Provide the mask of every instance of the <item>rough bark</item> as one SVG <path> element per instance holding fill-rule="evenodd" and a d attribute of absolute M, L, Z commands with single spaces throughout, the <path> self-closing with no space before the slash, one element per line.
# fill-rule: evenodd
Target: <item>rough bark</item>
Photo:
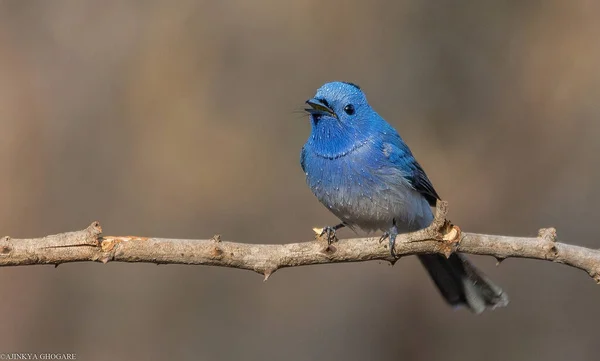
<path fill-rule="evenodd" d="M 250 244 L 221 241 L 220 236 L 202 240 L 172 239 L 130 236 L 103 236 L 99 222 L 94 222 L 84 230 L 31 239 L 13 239 L 9 237 L 0 238 L 0 266 L 15 266 L 49 264 L 57 265 L 69 262 L 142 262 L 164 264 L 208 265 L 252 270 L 265 276 L 265 280 L 274 272 L 280 268 L 340 262 L 359 262 L 373 260 L 386 260 L 393 263 L 397 260 L 391 257 L 387 242 L 380 242 L 379 237 L 347 239 L 340 240 L 330 245 L 319 236 L 313 241 L 277 245 L 273 244 Z M 454 252 L 492 256 L 500 260 L 511 257 L 545 260 L 568 265 L 586 271 L 596 282 L 600 283 L 600 251 L 558 242 L 554 228 L 541 229 L 537 237 L 512 237 L 461 232 L 460 228 L 446 221 L 447 202 L 438 202 L 435 220 L 429 228 L 416 232 L 399 235 L 396 242 L 395 252 L 398 257 L 409 255 L 440 253 L 448 255 Z"/>

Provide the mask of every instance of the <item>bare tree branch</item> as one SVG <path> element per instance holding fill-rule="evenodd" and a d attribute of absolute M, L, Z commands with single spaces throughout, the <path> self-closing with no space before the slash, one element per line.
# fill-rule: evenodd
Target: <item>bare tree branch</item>
<path fill-rule="evenodd" d="M 207 240 L 166 239 L 129 236 L 101 236 L 102 230 L 97 221 L 84 230 L 32 239 L 12 239 L 8 237 L 0 238 L 0 266 L 13 266 L 95 261 L 106 263 L 111 261 L 122 262 L 144 262 L 162 264 L 208 265 L 252 270 L 265 276 L 265 280 L 274 272 L 280 268 L 319 264 L 376 260 L 397 261 L 391 257 L 386 242 L 380 243 L 377 238 L 361 238 L 341 240 L 329 246 L 322 238 L 307 242 L 276 245 L 238 243 L 221 241 L 219 235 Z M 555 228 L 540 229 L 538 237 L 513 237 L 467 233 L 461 232 L 459 228 L 446 221 L 447 202 L 438 202 L 435 220 L 430 227 L 421 231 L 399 235 L 396 241 L 396 252 L 397 256 L 440 253 L 448 256 L 453 252 L 492 256 L 500 260 L 510 257 L 537 259 L 561 263 L 586 271 L 596 282 L 600 283 L 600 251 L 557 242 Z"/>

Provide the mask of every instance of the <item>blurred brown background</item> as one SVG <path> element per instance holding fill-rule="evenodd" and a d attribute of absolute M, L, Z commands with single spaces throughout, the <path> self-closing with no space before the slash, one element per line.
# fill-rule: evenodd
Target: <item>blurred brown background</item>
<path fill-rule="evenodd" d="M 0 7 L 0 235 L 31 237 L 84 228 L 99 219 L 106 234 L 190 238 L 207 238 L 218 232 L 226 239 L 252 243 L 279 243 L 311 239 L 311 227 L 336 222 L 306 188 L 298 154 L 310 131 L 309 121 L 297 112 L 322 83 L 338 79 L 359 83 L 378 112 L 399 129 L 451 210 L 451 219 L 467 231 L 534 236 L 540 227 L 556 226 L 563 241 L 598 248 L 600 121 L 600 3 L 596 1 L 333 1 L 21 1 L 1 1 Z M 380 263 L 345 264 L 280 270 L 266 284 L 258 274 L 231 269 L 147 264 L 78 264 L 0 269 L 0 352 L 75 352 L 80 360 L 458 360 L 597 360 L 600 289 L 581 271 L 545 262 L 509 259 L 497 268 L 493 258 L 473 259 L 511 295 L 510 307 L 476 316 L 465 311 L 448 308 L 415 258 L 404 258 L 393 267 Z"/>

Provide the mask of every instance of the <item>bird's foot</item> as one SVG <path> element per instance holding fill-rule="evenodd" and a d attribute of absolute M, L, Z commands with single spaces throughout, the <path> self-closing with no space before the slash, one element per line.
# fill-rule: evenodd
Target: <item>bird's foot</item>
<path fill-rule="evenodd" d="M 331 244 L 338 241 L 336 234 L 336 233 L 338 229 L 345 227 L 345 224 L 341 223 L 340 224 L 333 226 L 327 226 L 321 229 L 317 228 L 312 229 L 314 230 L 318 237 L 321 237 L 326 236 L 326 239 L 329 246 Z"/>
<path fill-rule="evenodd" d="M 394 218 L 392 227 L 382 235 L 379 241 L 380 243 L 387 238 L 388 240 L 389 238 L 389 245 L 390 253 L 392 257 L 396 258 L 395 249 L 395 243 L 398 232 L 395 219 Z"/>

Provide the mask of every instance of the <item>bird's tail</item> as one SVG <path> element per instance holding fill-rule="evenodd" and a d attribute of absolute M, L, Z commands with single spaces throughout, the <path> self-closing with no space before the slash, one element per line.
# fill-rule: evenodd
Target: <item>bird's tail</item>
<path fill-rule="evenodd" d="M 448 258 L 441 255 L 419 255 L 420 260 L 427 270 L 443 296 L 450 305 L 455 306 L 465 306 L 475 313 L 480 313 L 487 308 L 492 308 L 506 306 L 509 301 L 507 294 L 472 265 L 465 256 L 454 253 Z"/>

